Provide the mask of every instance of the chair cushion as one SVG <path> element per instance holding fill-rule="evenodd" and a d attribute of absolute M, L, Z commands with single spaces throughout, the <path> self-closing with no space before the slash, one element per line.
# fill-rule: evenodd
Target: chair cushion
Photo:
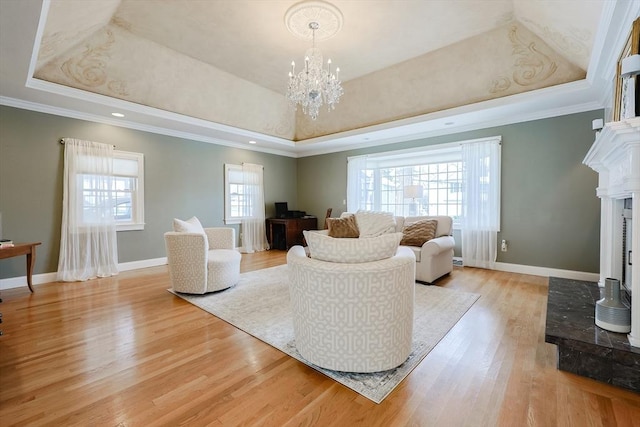
<path fill-rule="evenodd" d="M 201 234 L 205 234 L 204 229 L 197 217 L 194 216 L 186 221 L 174 218 L 173 223 L 173 228 L 175 232 L 197 233 Z"/>
<path fill-rule="evenodd" d="M 307 243 L 309 248 L 309 257 L 324 261 L 340 263 L 359 263 L 375 261 L 392 257 L 396 252 L 402 237 L 402 233 L 389 233 L 374 237 L 368 238 L 334 238 L 321 233 L 307 231 L 303 231 Z"/>
<path fill-rule="evenodd" d="M 407 224 L 406 223 L 402 231 L 403 237 L 399 245 L 408 246 L 421 246 L 426 242 L 435 238 L 437 226 L 437 220 L 426 219 Z"/>
<path fill-rule="evenodd" d="M 357 224 L 354 215 L 350 215 L 342 218 L 327 218 L 326 220 L 328 227 L 328 236 L 336 238 L 355 238 L 359 237 L 359 232 Z"/>
<path fill-rule="evenodd" d="M 205 231 L 197 217 L 194 216 L 186 221 L 174 218 L 173 223 L 173 227 L 175 232 L 200 234 L 204 236 L 204 247 L 205 251 L 209 251 L 209 245 L 208 238 Z"/>
<path fill-rule="evenodd" d="M 358 210 L 355 214 L 356 222 L 360 233 L 359 235 L 361 238 L 366 237 L 374 237 L 389 233 L 395 233 L 395 220 L 393 214 L 389 212 L 379 212 Z"/>

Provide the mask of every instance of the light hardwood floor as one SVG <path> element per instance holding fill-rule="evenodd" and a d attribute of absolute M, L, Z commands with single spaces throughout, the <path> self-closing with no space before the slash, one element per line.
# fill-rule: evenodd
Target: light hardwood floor
<path fill-rule="evenodd" d="M 4 336 L 0 337 L 0 425 L 105 426 L 201 425 L 336 426 L 640 426 L 640 394 L 556 370 L 556 347 L 544 342 L 547 289 L 547 279 L 542 277 L 456 267 L 451 275 L 437 285 L 482 294 L 479 300 L 424 360 L 379 406 L 279 351 L 165 291 L 170 286 L 166 267 L 154 267 L 81 283 L 52 283 L 35 286 L 35 294 L 30 294 L 26 287 L 1 292 Z M 250 271 L 286 263 L 283 250 L 243 256 L 242 271 Z"/>

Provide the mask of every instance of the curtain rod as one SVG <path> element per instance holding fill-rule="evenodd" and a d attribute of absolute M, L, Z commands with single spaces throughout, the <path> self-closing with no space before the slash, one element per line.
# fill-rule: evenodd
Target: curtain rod
<path fill-rule="evenodd" d="M 65 139 L 67 138 L 60 138 L 59 143 L 64 145 L 65 143 Z M 112 144 L 112 145 L 115 149 L 116 147 L 117 146 Z"/>

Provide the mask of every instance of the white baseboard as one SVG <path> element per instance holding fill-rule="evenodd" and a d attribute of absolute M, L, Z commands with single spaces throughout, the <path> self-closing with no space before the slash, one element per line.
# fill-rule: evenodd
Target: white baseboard
<path fill-rule="evenodd" d="M 118 264 L 119 271 L 126 271 L 138 269 L 158 266 L 167 264 L 167 259 L 168 258 L 164 257 L 159 258 L 122 263 Z"/>
<path fill-rule="evenodd" d="M 548 277 L 556 277 L 574 280 L 581 280 L 585 281 L 598 282 L 600 278 L 599 273 L 592 273 L 558 269 L 543 267 L 522 265 L 496 262 L 495 266 L 495 270 L 509 272 Z"/>
<path fill-rule="evenodd" d="M 3 279 L 0 279 L 0 290 L 23 287 L 27 289 L 27 280 L 26 276 L 18 276 L 20 277 L 15 277 Z M 48 273 L 38 274 L 32 276 L 32 285 L 36 285 L 46 283 L 55 282 L 57 277 L 57 273 L 55 272 Z"/>
<path fill-rule="evenodd" d="M 580 280 L 598 282 L 599 278 L 599 273 L 592 273 L 532 266 L 504 263 L 495 263 L 495 270 L 509 272 L 549 277 L 556 277 L 575 280 Z M 118 268 L 120 272 L 144 268 L 153 267 L 167 264 L 167 257 L 128 262 L 118 264 Z M 0 290 L 15 288 L 26 286 L 26 276 L 22 276 L 4 279 L 0 279 Z M 33 275 L 32 280 L 32 285 L 55 282 L 57 273 L 56 272 Z"/>
<path fill-rule="evenodd" d="M 160 258 L 120 263 L 118 265 L 118 270 L 121 272 L 163 265 L 167 265 L 167 258 L 165 257 Z M 26 276 L 21 276 L 3 279 L 0 279 L 0 290 L 3 290 L 22 287 L 27 287 L 27 283 Z M 37 274 L 32 276 L 32 284 L 35 285 L 54 282 L 57 281 L 57 272 L 52 272 L 50 273 Z"/>

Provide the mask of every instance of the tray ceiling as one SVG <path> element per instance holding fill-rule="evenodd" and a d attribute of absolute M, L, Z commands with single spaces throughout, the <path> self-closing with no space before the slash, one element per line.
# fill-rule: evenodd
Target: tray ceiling
<path fill-rule="evenodd" d="M 605 0 L 415 0 L 393 1 L 367 0 L 337 0 L 332 2 L 343 14 L 343 27 L 337 35 L 316 45 L 340 68 L 345 92 L 335 111 L 322 110 L 316 122 L 294 110 L 284 97 L 291 60 L 301 63 L 310 42 L 298 39 L 285 28 L 284 15 L 296 1 L 258 0 L 53 0 L 42 2 L 39 40 L 36 36 L 30 69 L 35 80 L 119 100 L 223 127 L 301 145 L 392 122 L 400 122 L 458 108 L 584 80 L 587 75 Z"/>

